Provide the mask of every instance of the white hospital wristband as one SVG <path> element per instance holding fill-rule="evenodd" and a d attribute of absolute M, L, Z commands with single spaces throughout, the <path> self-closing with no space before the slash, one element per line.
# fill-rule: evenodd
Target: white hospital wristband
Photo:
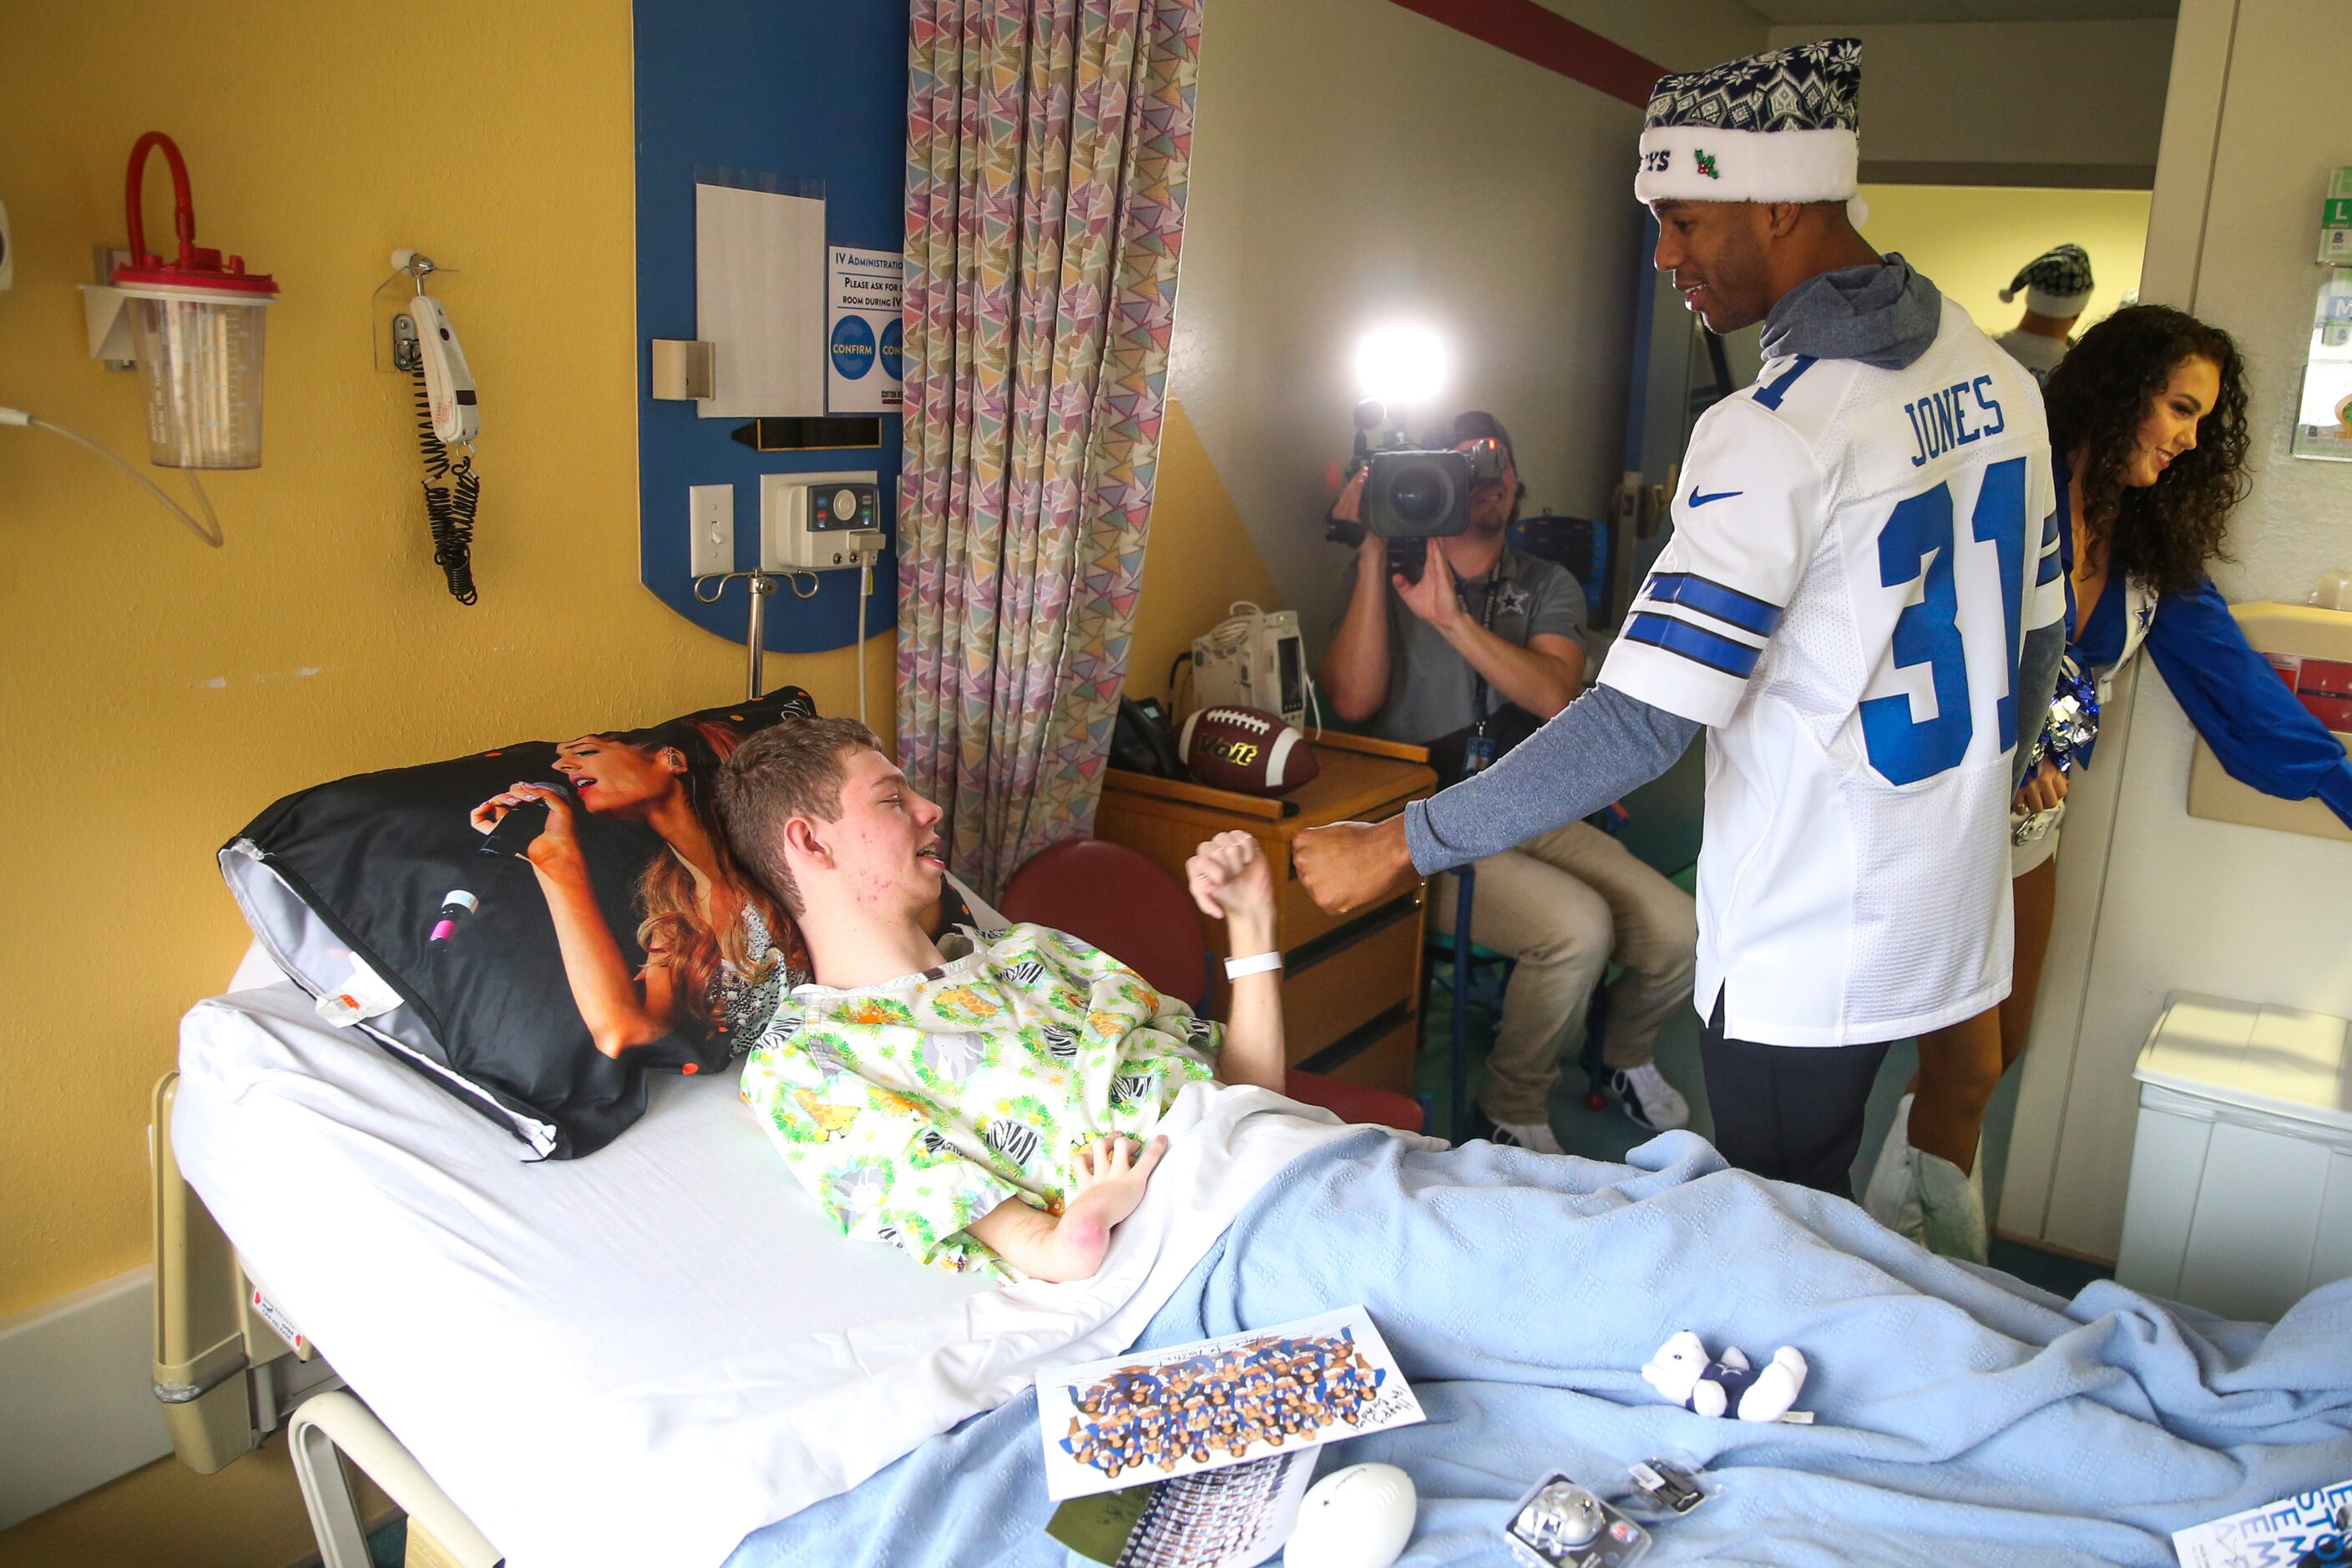
<path fill-rule="evenodd" d="M 1282 968 L 1284 961 L 1279 951 L 1270 951 L 1251 956 L 1227 959 L 1224 963 L 1224 973 L 1229 980 Z"/>

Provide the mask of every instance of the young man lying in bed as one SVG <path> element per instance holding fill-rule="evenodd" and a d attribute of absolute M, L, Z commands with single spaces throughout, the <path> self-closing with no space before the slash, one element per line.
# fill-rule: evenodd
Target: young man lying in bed
<path fill-rule="evenodd" d="M 1285 1068 L 1278 972 L 1269 969 L 1235 979 L 1230 1024 L 1203 1020 L 1107 954 L 1071 936 L 1031 924 L 931 939 L 920 919 L 942 888 L 936 807 L 915 791 L 863 725 L 842 718 L 784 722 L 755 734 L 730 757 L 718 781 L 720 813 L 735 854 L 799 920 L 817 978 L 786 1000 L 746 1061 L 740 1087 L 791 1168 L 850 1237 L 891 1242 L 934 1267 L 1001 1272 L 1000 1261 L 1047 1281 L 1088 1278 L 1101 1265 L 1112 1227 L 1133 1213 L 1167 1142 L 1152 1131 L 1186 1084 L 1209 1079 L 1281 1089 Z M 1236 956 L 1273 949 L 1276 900 L 1270 871 L 1254 838 L 1234 832 L 1206 842 L 1187 866 L 1191 893 L 1204 912 L 1228 920 Z"/>

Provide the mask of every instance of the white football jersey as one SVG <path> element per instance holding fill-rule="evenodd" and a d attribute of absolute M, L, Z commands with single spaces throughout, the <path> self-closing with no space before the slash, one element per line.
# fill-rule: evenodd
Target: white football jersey
<path fill-rule="evenodd" d="M 1969 1017 L 2008 994 L 2011 955 L 2007 807 L 2020 721 L 2015 684 L 2022 634 L 2063 617 L 2047 428 L 2038 387 L 1948 298 L 1934 344 L 1903 371 L 1794 355 L 1766 363 L 1756 384 L 1711 408 L 1695 428 L 1672 509 L 1676 530 L 1630 611 L 1600 679 L 1628 695 L 1709 726 L 1696 1002 L 1705 1016 L 1720 994 L 1727 1037 L 1779 1046 L 1838 1046 L 1900 1038 Z"/>

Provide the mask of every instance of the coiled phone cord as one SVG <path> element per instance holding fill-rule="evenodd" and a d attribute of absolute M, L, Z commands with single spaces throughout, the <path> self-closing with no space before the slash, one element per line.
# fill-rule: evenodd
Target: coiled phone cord
<path fill-rule="evenodd" d="M 479 597 L 471 574 L 470 550 L 480 486 L 470 451 L 454 457 L 435 432 L 426 382 L 421 365 L 413 371 L 418 439 L 426 474 L 423 489 L 436 565 L 444 571 L 450 594 L 462 605 L 474 605 Z"/>

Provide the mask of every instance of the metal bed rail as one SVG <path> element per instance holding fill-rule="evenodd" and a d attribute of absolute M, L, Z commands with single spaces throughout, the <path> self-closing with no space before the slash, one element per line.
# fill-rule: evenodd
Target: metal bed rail
<path fill-rule="evenodd" d="M 362 1469 L 409 1516 L 406 1568 L 497 1568 L 502 1556 L 363 1404 L 342 1387 L 340 1376 L 243 1266 L 229 1239 L 182 1175 L 169 1133 L 179 1074 L 171 1071 L 159 1080 L 152 1097 L 149 1135 L 153 1228 L 152 1384 L 178 1459 L 200 1474 L 214 1474 L 255 1449 L 283 1426 L 324 1568 L 370 1568 L 365 1532 L 342 1462 Z"/>

